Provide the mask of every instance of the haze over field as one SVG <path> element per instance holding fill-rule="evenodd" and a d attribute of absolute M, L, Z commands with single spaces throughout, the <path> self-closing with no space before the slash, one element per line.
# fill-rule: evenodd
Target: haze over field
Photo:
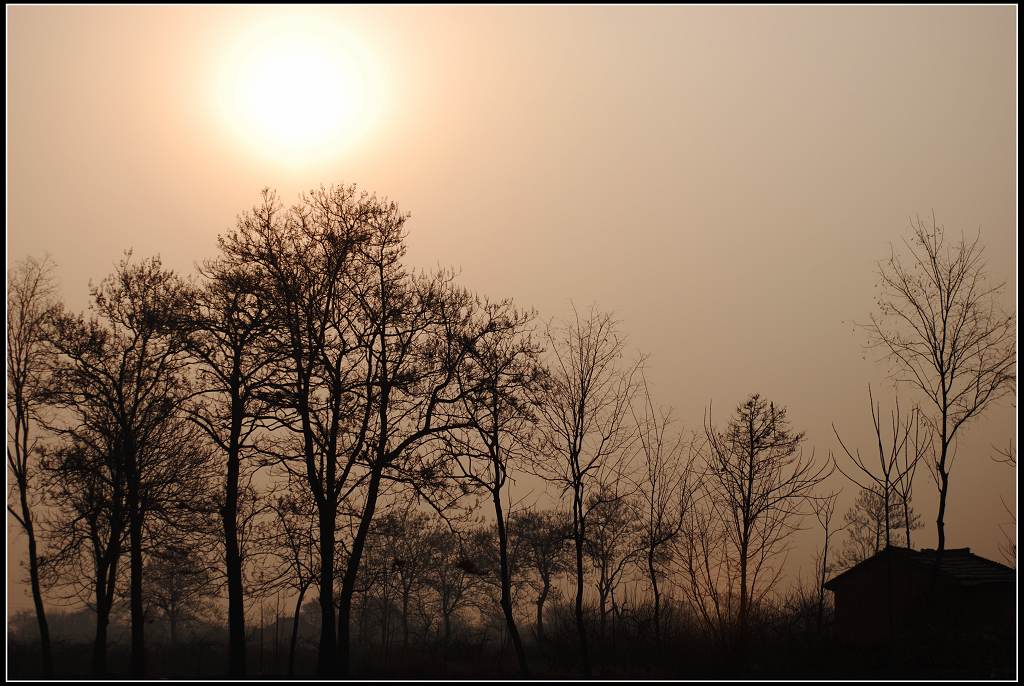
<path fill-rule="evenodd" d="M 875 309 L 878 264 L 907 236 L 910 218 L 934 216 L 952 237 L 981 235 L 991 281 L 1007 283 L 1001 306 L 1016 314 L 1017 245 L 1016 8 L 1009 7 L 8 7 L 7 11 L 7 263 L 49 253 L 58 265 L 59 295 L 74 312 L 88 306 L 88 287 L 111 272 L 126 247 L 143 257 L 156 254 L 182 275 L 216 252 L 216 238 L 270 186 L 287 205 L 312 188 L 347 182 L 387 197 L 410 213 L 407 263 L 419 269 L 454 266 L 466 288 L 537 310 L 542 319 L 566 317 L 595 303 L 619 319 L 631 355 L 648 354 L 647 378 L 658 404 L 671 405 L 685 428 L 700 432 L 709 402 L 719 424 L 754 391 L 788 408 L 791 423 L 820 457 L 839 450 L 831 425 L 851 444 L 870 450 L 874 439 L 866 400 L 869 382 L 886 409 L 893 398 L 888 370 L 858 327 Z M 1014 472 L 992 459 L 1016 437 L 1014 406 L 1005 399 L 967 427 L 958 445 L 946 517 L 946 543 L 997 560 L 1016 495 Z M 25 538 L 8 517 L 8 614 L 33 607 L 24 577 Z M 914 547 L 935 547 L 937 495 L 926 470 L 920 472 L 913 501 L 924 522 Z M 797 537 L 786 579 L 812 574 L 818 533 L 812 528 Z M 349 84 L 338 100 L 323 100 L 321 76 L 304 68 L 309 59 L 337 67 L 323 75 Z M 556 490 L 524 475 L 512 492 L 551 503 Z M 257 66 L 267 45 L 294 53 L 294 70 Z M 836 474 L 840 514 L 853 503 L 857 491 Z M 910 388 L 900 390 L 901 403 L 918 399 Z M 274 107 L 264 120 L 250 114 Z"/>

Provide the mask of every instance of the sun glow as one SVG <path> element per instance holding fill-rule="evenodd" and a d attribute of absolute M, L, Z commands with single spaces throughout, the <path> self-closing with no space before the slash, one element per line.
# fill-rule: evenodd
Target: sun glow
<path fill-rule="evenodd" d="M 218 107 L 224 125 L 248 149 L 289 165 L 315 163 L 336 157 L 365 134 L 373 107 L 372 85 L 364 52 L 356 40 L 337 27 L 316 18 L 301 16 L 278 18 L 255 25 L 228 46 L 216 86 Z"/>

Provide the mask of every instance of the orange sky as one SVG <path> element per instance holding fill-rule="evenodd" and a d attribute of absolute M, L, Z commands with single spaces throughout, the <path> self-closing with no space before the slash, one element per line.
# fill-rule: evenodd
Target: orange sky
<path fill-rule="evenodd" d="M 855 444 L 871 445 L 865 386 L 886 389 L 885 368 L 864 352 L 854 321 L 865 321 L 873 307 L 874 265 L 906 231 L 909 215 L 934 213 L 952 232 L 981 230 L 992 277 L 1009 282 L 1004 306 L 1016 312 L 1016 9 L 1012 7 L 249 7 L 18 7 L 7 8 L 7 241 L 9 261 L 48 250 L 58 264 L 65 300 L 74 309 L 86 306 L 88 280 L 101 280 L 128 246 L 141 255 L 157 253 L 183 273 L 215 251 L 215 238 L 270 185 L 287 201 L 314 185 L 349 182 L 395 199 L 411 214 L 409 262 L 417 266 L 455 265 L 465 285 L 493 297 L 512 297 L 546 317 L 567 315 L 571 302 L 614 310 L 635 349 L 651 354 L 648 376 L 655 394 L 693 429 L 712 398 L 719 418 L 754 390 L 788 407 L 794 425 L 822 455 L 836 448 L 831 421 Z M 218 81 L 228 48 L 252 28 L 297 14 L 357 46 L 374 91 L 370 117 L 358 137 L 314 160 L 276 161 L 260 140 L 245 141 L 215 115 Z M 999 500 L 1015 503 L 1013 473 L 990 458 L 1015 435 L 1014 412 L 1005 402 L 968 429 L 953 473 L 947 522 L 947 544 L 998 558 L 999 526 L 1010 520 Z M 916 542 L 934 546 L 935 487 L 922 470 L 915 500 L 926 524 Z M 804 534 L 793 560 L 808 564 L 817 540 Z M 12 609 L 29 607 L 22 585 L 8 583 Z M 15 577 L 23 539 L 12 536 L 8 569 Z M 281 88 L 267 97 L 304 98 L 294 88 Z M 839 511 L 854 499 L 848 487 Z"/>

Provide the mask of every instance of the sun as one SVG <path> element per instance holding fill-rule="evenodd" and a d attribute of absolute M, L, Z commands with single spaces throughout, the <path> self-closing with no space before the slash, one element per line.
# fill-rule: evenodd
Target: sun
<path fill-rule="evenodd" d="M 337 156 L 364 134 L 372 105 L 365 53 L 355 39 L 339 28 L 314 17 L 297 16 L 283 19 L 278 17 L 250 27 L 226 47 L 216 86 L 219 113 L 224 127 L 234 135 L 246 149 L 289 165 L 314 163 Z"/>

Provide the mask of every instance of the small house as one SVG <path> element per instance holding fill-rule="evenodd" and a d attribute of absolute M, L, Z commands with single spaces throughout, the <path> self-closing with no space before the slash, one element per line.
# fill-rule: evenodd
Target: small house
<path fill-rule="evenodd" d="M 948 635 L 981 634 L 997 637 L 1012 637 L 1015 629 L 1016 595 L 1016 573 L 1014 569 L 972 553 L 969 548 L 945 549 L 940 561 L 936 549 L 915 550 L 890 546 L 831 579 L 824 586 L 834 594 L 837 632 L 839 638 L 850 643 L 879 643 L 894 637 L 939 633 Z"/>

